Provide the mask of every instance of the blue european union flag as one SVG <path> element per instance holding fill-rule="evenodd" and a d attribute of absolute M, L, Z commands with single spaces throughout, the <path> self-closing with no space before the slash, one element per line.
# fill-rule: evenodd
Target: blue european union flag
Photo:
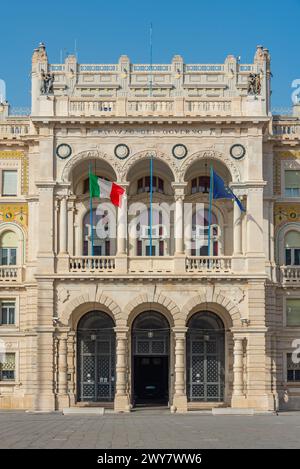
<path fill-rule="evenodd" d="M 213 180 L 212 182 L 213 194 L 213 199 L 233 199 L 238 205 L 241 211 L 245 212 L 246 211 L 244 207 L 240 201 L 235 195 L 231 189 L 227 186 L 226 186 L 224 181 L 214 170 L 211 171 Z"/>

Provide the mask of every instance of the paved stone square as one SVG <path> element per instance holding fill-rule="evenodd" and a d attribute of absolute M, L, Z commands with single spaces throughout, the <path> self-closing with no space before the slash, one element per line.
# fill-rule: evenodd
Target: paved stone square
<path fill-rule="evenodd" d="M 283 413 L 278 416 L 270 415 L 240 416 L 216 416 L 196 413 L 185 415 L 173 415 L 163 410 L 146 410 L 123 414 L 106 413 L 102 416 L 80 416 L 76 415 L 65 416 L 58 412 L 52 413 L 28 413 L 21 411 L 0 411 L 0 448 L 90 448 L 97 449 L 104 448 L 108 449 L 119 448 L 125 449 L 136 448 L 160 448 L 164 449 L 197 448 L 300 448 L 300 412 Z"/>

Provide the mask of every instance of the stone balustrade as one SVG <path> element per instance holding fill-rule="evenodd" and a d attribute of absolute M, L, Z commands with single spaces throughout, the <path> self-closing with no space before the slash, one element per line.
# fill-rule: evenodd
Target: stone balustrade
<path fill-rule="evenodd" d="M 20 122 L 16 121 L 10 121 L 9 119 L 2 122 L 0 122 L 0 139 L 3 138 L 19 138 L 25 136 L 29 134 L 29 123 Z"/>
<path fill-rule="evenodd" d="M 281 272 L 280 278 L 280 282 L 283 284 L 296 284 L 300 285 L 300 266 L 281 266 L 280 269 L 280 274 Z"/>
<path fill-rule="evenodd" d="M 79 100 L 77 101 L 69 101 L 69 115 L 78 116 L 98 116 L 115 115 L 115 101 L 98 100 L 84 101 Z"/>
<path fill-rule="evenodd" d="M 85 273 L 92 273 L 113 272 L 115 269 L 115 258 L 108 256 L 82 256 L 78 257 L 70 257 L 69 268 L 70 272 Z"/>
<path fill-rule="evenodd" d="M 185 275 L 191 273 L 209 275 L 232 273 L 232 257 L 188 257 L 178 258 L 170 256 L 152 257 L 133 256 L 126 258 L 125 267 L 123 261 L 121 271 L 118 257 L 110 256 L 95 257 L 87 256 L 69 257 L 69 272 L 82 274 L 105 273 L 111 273 L 115 275 L 124 274 L 143 274 L 147 275 L 156 274 L 168 275 L 173 274 L 178 274 L 178 264 L 174 264 L 181 260 L 183 268 L 181 274 Z"/>
<path fill-rule="evenodd" d="M 189 273 L 230 273 L 232 270 L 232 257 L 186 257 L 186 272 Z"/>
<path fill-rule="evenodd" d="M 0 283 L 6 283 L 4 282 L 11 283 L 9 282 L 18 283 L 22 281 L 22 267 L 14 266 L 0 266 Z"/>
<path fill-rule="evenodd" d="M 284 139 L 289 139 L 300 138 L 300 120 L 299 122 L 283 123 L 274 123 L 273 126 L 273 136 L 277 138 Z"/>

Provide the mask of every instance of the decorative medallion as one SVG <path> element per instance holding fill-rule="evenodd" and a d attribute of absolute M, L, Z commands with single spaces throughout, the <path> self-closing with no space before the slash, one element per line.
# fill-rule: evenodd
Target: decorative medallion
<path fill-rule="evenodd" d="M 59 158 L 64 159 L 65 159 L 71 156 L 72 152 L 72 149 L 70 145 L 63 143 L 59 145 L 58 145 L 56 149 L 56 154 Z"/>
<path fill-rule="evenodd" d="M 275 214 L 275 223 L 276 227 L 280 226 L 287 223 L 295 222 L 299 223 L 300 221 L 300 214 L 299 207 L 294 205 L 285 204 L 275 205 L 274 216 Z"/>
<path fill-rule="evenodd" d="M 230 153 L 231 157 L 237 160 L 238 160 L 242 159 L 245 155 L 246 154 L 246 150 L 244 146 L 240 144 L 234 144 L 230 149 Z"/>
<path fill-rule="evenodd" d="M 28 219 L 28 208 L 27 204 L 16 203 L 14 204 L 0 204 L 0 223 L 3 222 L 14 222 L 19 224 L 25 227 L 27 227 Z"/>
<path fill-rule="evenodd" d="M 173 146 L 172 151 L 173 156 L 179 160 L 181 160 L 185 158 L 187 156 L 188 152 L 187 148 L 185 145 L 181 144 L 176 144 L 178 145 Z"/>
<path fill-rule="evenodd" d="M 119 144 L 115 147 L 114 152 L 115 156 L 120 159 L 122 160 L 126 159 L 129 155 L 130 154 L 130 150 L 128 146 L 125 144 Z"/>

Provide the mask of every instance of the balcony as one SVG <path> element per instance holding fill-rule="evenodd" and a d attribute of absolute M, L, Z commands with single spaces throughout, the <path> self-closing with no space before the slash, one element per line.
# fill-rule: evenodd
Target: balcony
<path fill-rule="evenodd" d="M 115 257 L 106 256 L 108 257 L 103 256 L 99 257 L 93 256 L 83 256 L 79 257 L 70 257 L 69 268 L 69 272 L 84 273 L 105 273 L 103 272 L 111 273 L 115 271 L 116 266 Z"/>
<path fill-rule="evenodd" d="M 300 266 L 281 266 L 280 269 L 280 281 L 282 284 L 290 286 L 295 285 L 300 286 Z"/>
<path fill-rule="evenodd" d="M 206 274 L 213 273 L 218 273 L 223 274 L 232 272 L 232 257 L 186 257 L 186 273 L 202 273 Z"/>
<path fill-rule="evenodd" d="M 187 276 L 191 274 L 202 276 L 219 276 L 233 274 L 232 257 L 227 256 L 219 257 L 190 257 L 154 256 L 150 257 L 140 256 L 125 257 L 103 256 L 78 256 L 69 258 L 69 274 L 104 275 L 114 276 L 127 275 L 133 276 L 138 275 L 158 275 L 167 276 L 174 275 Z M 59 273 L 66 273 L 62 271 Z"/>
<path fill-rule="evenodd" d="M 7 283 L 18 283 L 22 282 L 22 267 L 16 266 L 0 266 L 0 284 Z"/>

